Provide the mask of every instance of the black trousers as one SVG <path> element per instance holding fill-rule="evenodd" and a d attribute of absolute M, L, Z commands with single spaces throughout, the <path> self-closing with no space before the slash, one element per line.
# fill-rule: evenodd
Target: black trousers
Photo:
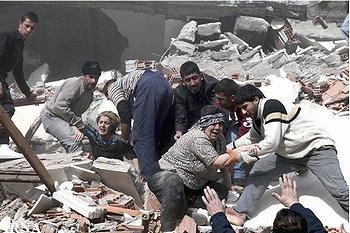
<path fill-rule="evenodd" d="M 1 81 L 1 83 L 3 87 L 4 91 L 4 95 L 3 98 L 0 98 L 0 103 L 5 110 L 11 118 L 14 114 L 15 110 L 13 101 L 10 94 L 10 90 L 8 84 L 5 82 L 7 81 Z M 0 144 L 9 144 L 9 134 L 8 132 L 4 127 L 0 126 Z"/>

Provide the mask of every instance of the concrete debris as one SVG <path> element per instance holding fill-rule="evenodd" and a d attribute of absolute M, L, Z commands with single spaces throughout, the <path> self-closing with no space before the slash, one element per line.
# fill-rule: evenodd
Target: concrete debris
<path fill-rule="evenodd" d="M 174 89 L 181 81 L 179 67 L 188 60 L 196 62 L 201 70 L 219 79 L 232 78 L 240 84 L 251 83 L 259 87 L 267 97 L 294 101 L 318 110 L 317 116 L 329 114 L 328 130 L 332 130 L 331 124 L 333 120 L 339 124 L 343 124 L 343 118 L 349 114 L 349 47 L 335 21 L 336 15 L 327 16 L 322 11 L 322 4 L 336 4 L 323 1 L 310 3 L 313 8 L 310 15 L 306 15 L 305 4 L 294 1 L 287 5 L 282 1 L 272 2 L 251 1 L 239 2 L 243 8 L 236 8 L 237 1 L 226 1 L 233 11 L 242 13 L 234 16 L 231 29 L 226 31 L 222 22 L 204 21 L 211 23 L 202 24 L 200 20 L 192 20 L 186 23 L 161 57 L 159 66 L 155 60 L 141 60 L 137 59 L 125 61 L 125 71 L 148 68 L 161 70 Z M 31 135 L 31 146 L 56 182 L 57 191 L 51 196 L 35 172 L 24 158 L 0 163 L 0 230 L 7 232 L 144 232 L 160 232 L 160 204 L 154 194 L 150 192 L 131 161 L 121 161 L 102 157 L 92 161 L 77 153 L 68 155 L 55 139 L 42 137 L 43 131 L 37 128 Z M 31 76 L 29 83 L 41 97 L 29 103 L 14 84 L 10 89 L 16 104 L 16 114 L 12 119 L 22 129 L 23 115 L 29 112 L 38 113 L 33 117 L 39 118 L 43 105 L 62 81 L 46 83 L 46 79 L 49 74 L 49 64 L 43 64 Z M 282 207 L 270 198 L 275 188 L 267 191 L 258 207 L 258 213 L 241 228 L 235 228 L 236 232 L 255 232 L 266 233 L 271 231 L 271 219 L 267 217 Z M 318 203 L 321 199 L 323 207 L 337 211 L 332 202 L 328 203 L 321 186 L 310 173 L 296 176 L 303 194 L 301 201 L 305 203 Z M 117 113 L 116 107 L 100 93 L 95 92 L 93 103 L 83 116 L 83 121 L 95 126 L 96 114 L 107 109 Z M 192 218 L 185 216 L 175 232 L 211 232 L 210 226 L 197 226 Z M 117 70 L 104 71 L 98 83 L 122 76 Z M 339 145 L 340 162 L 344 162 L 343 156 L 346 152 L 344 142 Z M 302 180 L 307 176 L 312 182 L 313 191 Z M 331 214 L 337 217 L 337 224 L 344 216 L 340 211 Z M 340 136 L 333 132 L 333 136 L 337 139 L 337 148 Z M 346 171 L 344 164 L 341 169 Z M 349 174 L 345 173 L 348 181 Z"/>
<path fill-rule="evenodd" d="M 265 40 L 267 36 L 270 25 L 265 19 L 246 16 L 239 16 L 236 18 L 236 22 L 235 24 L 233 33 L 238 37 L 245 41 L 250 45 L 254 47 L 259 45 L 264 44 Z"/>
<path fill-rule="evenodd" d="M 197 28 L 197 22 L 192 20 L 188 23 L 184 25 L 179 34 L 177 37 L 178 40 L 181 40 L 186 42 L 193 43 L 195 40 Z"/>

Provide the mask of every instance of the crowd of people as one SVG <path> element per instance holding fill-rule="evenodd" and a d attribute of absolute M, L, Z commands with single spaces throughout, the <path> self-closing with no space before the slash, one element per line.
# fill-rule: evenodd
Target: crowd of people
<path fill-rule="evenodd" d="M 138 170 L 150 189 L 161 203 L 161 232 L 172 232 L 186 213 L 192 216 L 201 224 L 207 224 L 189 210 L 206 206 L 210 215 L 213 232 L 234 232 L 230 224 L 243 225 L 245 221 L 254 215 L 254 210 L 267 187 L 273 180 L 279 177 L 282 193 L 272 195 L 288 208 L 279 211 L 273 225 L 273 232 L 326 232 L 327 230 L 312 212 L 299 203 L 295 184 L 286 173 L 309 169 L 319 180 L 345 211 L 349 213 L 349 189 L 340 169 L 335 143 L 322 127 L 311 120 L 301 106 L 267 98 L 256 86 L 249 84 L 240 86 L 233 80 L 228 78 L 219 80 L 201 71 L 196 63 L 188 61 L 181 65 L 180 72 L 182 83 L 173 91 L 168 81 L 160 71 L 147 69 L 133 71 L 120 78 L 116 78 L 108 81 L 98 88 L 116 107 L 118 114 L 108 111 L 100 112 L 93 126 L 83 122 L 81 115 L 87 110 L 93 99 L 93 93 L 101 73 L 100 65 L 95 61 L 85 61 L 81 68 L 81 76 L 68 79 L 58 88 L 46 104 L 42 119 L 45 131 L 57 139 L 68 153 L 82 151 L 89 154 L 91 160 L 101 156 L 116 159 L 133 159 Z M 27 98 L 34 98 L 38 95 L 29 89 L 23 74 L 23 42 L 33 34 L 39 23 L 38 16 L 33 12 L 28 12 L 20 19 L 17 31 L 0 33 L 0 104 L 11 117 L 15 112 L 6 78 L 11 70 L 20 89 Z M 18 154 L 8 148 L 9 138 L 6 129 L 0 128 L 0 155 L 6 155 L 10 158 L 18 158 Z M 226 199 L 229 190 L 238 190 L 242 193 L 233 208 L 226 208 L 220 200 Z M 81 141 L 85 136 L 89 139 L 92 151 L 84 151 Z M 165 149 L 161 142 L 162 135 L 169 135 Z M 116 132 L 121 129 L 121 135 Z"/>

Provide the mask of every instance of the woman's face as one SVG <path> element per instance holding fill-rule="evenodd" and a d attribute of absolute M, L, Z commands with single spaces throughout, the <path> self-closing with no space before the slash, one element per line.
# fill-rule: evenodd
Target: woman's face
<path fill-rule="evenodd" d="M 111 133 L 111 122 L 109 118 L 110 117 L 105 116 L 101 116 L 97 123 L 98 129 L 99 134 L 102 136 L 110 135 Z"/>
<path fill-rule="evenodd" d="M 220 123 L 216 123 L 209 126 L 204 130 L 205 134 L 208 136 L 210 141 L 216 141 L 222 133 L 223 131 L 223 122 L 218 122 Z"/>

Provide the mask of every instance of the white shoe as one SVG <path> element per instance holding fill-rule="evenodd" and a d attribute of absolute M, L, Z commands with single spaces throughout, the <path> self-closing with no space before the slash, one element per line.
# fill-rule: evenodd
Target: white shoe
<path fill-rule="evenodd" d="M 8 144 L 0 144 L 0 160 L 8 160 L 13 159 L 24 158 L 23 154 L 18 153 L 10 149 L 10 148 Z"/>

